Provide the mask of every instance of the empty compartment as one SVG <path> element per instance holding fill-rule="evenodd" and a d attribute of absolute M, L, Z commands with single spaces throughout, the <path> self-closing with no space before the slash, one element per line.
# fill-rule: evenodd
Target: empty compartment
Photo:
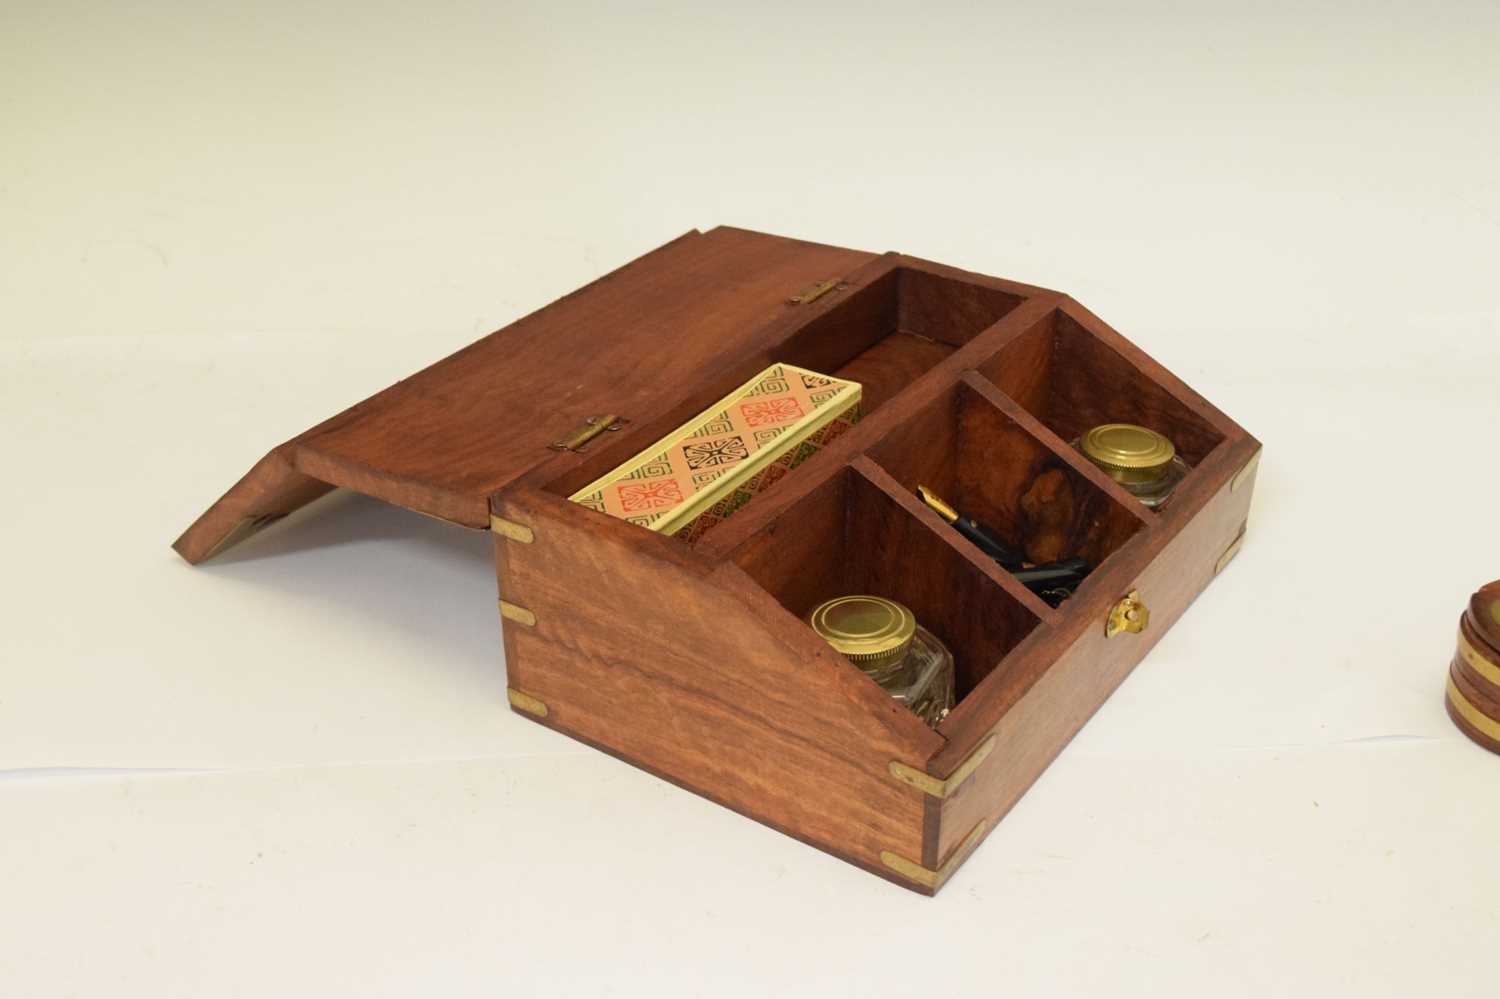
<path fill-rule="evenodd" d="M 1054 311 L 1049 319 L 1024 332 L 979 368 L 980 372 L 1065 441 L 1073 442 L 1093 426 L 1110 423 L 1130 423 L 1145 426 L 1167 436 L 1188 465 L 1197 466 L 1224 438 L 1208 422 L 1119 353 L 1062 311 Z"/>
<path fill-rule="evenodd" d="M 910 608 L 919 623 L 947 645 L 956 660 L 956 699 L 961 700 L 1039 623 L 1036 617 L 959 551 L 920 522 L 890 496 L 852 468 L 845 468 L 784 512 L 732 555 L 733 560 L 792 613 L 802 619 L 823 600 L 843 595 L 868 594 L 894 599 Z"/>
<path fill-rule="evenodd" d="M 921 375 L 1015 308 L 1023 299 L 1006 292 L 908 267 L 897 267 L 864 287 L 840 294 L 848 297 L 796 332 L 777 354 L 777 359 L 862 383 L 865 413 L 873 411 Z"/>
<path fill-rule="evenodd" d="M 969 385 L 960 383 L 886 436 L 869 454 L 899 482 L 914 492 L 923 485 L 964 515 L 975 519 L 1008 544 L 1023 551 L 1029 562 L 1040 563 L 1081 555 L 1096 568 L 1143 526 L 1140 518 L 1110 497 Z"/>

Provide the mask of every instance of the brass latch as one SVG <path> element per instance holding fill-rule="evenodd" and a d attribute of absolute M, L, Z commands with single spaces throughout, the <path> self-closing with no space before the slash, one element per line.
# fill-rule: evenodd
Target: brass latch
<path fill-rule="evenodd" d="M 847 286 L 840 279 L 835 278 L 819 282 L 810 286 L 788 299 L 789 304 L 809 304 L 828 293 Z"/>
<path fill-rule="evenodd" d="M 1149 608 L 1141 601 L 1139 591 L 1133 589 L 1111 609 L 1106 625 L 1106 637 L 1113 637 L 1121 632 L 1142 633 L 1149 624 L 1150 616 Z"/>
<path fill-rule="evenodd" d="M 627 421 L 615 414 L 587 418 L 583 424 L 567 436 L 550 445 L 552 450 L 582 452 L 590 441 L 604 432 L 620 430 Z"/>

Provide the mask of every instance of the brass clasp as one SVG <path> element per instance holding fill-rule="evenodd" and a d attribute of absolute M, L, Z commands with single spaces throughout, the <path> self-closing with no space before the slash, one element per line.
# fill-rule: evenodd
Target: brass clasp
<path fill-rule="evenodd" d="M 1106 637 L 1113 637 L 1121 632 L 1142 633 L 1149 624 L 1150 611 L 1142 601 L 1138 590 L 1132 590 L 1111 609 L 1106 625 Z"/>

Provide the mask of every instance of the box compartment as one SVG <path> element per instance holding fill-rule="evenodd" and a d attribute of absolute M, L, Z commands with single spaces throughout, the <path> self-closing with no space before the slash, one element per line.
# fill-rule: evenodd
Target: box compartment
<path fill-rule="evenodd" d="M 1224 439 L 1222 434 L 1150 375 L 1064 310 L 1054 310 L 1048 319 L 1017 336 L 977 370 L 1066 442 L 1074 441 L 1093 426 L 1108 423 L 1136 423 L 1165 434 L 1188 464 L 1196 468 Z"/>
<path fill-rule="evenodd" d="M 821 601 L 841 595 L 866 593 L 888 597 L 908 606 L 922 625 L 945 643 L 955 656 L 957 697 L 960 701 L 1040 623 L 1037 615 L 1004 588 L 968 554 L 924 524 L 902 501 L 873 480 L 857 465 L 843 468 L 788 508 L 732 554 L 731 559 L 799 620 Z"/>
<path fill-rule="evenodd" d="M 913 495 L 918 485 L 925 485 L 960 511 L 994 529 L 1001 538 L 1024 550 L 1032 563 L 1080 555 L 1095 567 L 1080 588 L 1087 587 L 1105 561 L 1142 527 L 1142 516 L 1113 499 L 1078 471 L 1074 463 L 1084 458 L 1060 454 L 1025 430 L 983 393 L 985 385 L 960 382 L 883 438 L 868 454 Z M 988 557 L 963 539 L 976 561 Z"/>
<path fill-rule="evenodd" d="M 1001 290 L 909 267 L 894 267 L 881 277 L 851 292 L 841 301 L 797 331 L 786 342 L 776 358 L 863 384 L 866 413 L 873 412 L 907 385 L 1010 312 L 1023 300 Z"/>

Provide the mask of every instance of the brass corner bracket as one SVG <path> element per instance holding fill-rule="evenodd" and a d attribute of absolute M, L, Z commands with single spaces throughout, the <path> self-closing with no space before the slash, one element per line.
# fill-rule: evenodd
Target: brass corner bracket
<path fill-rule="evenodd" d="M 507 688 L 507 696 L 510 704 L 517 709 L 537 717 L 546 717 L 548 713 L 548 706 L 540 699 L 514 688 Z"/>
<path fill-rule="evenodd" d="M 890 851 L 882 851 L 881 860 L 889 868 L 909 880 L 936 891 L 949 879 L 981 840 L 988 826 L 988 820 L 981 820 L 970 832 L 949 857 L 934 871 Z"/>
<path fill-rule="evenodd" d="M 535 627 L 537 620 L 535 614 L 525 608 L 502 599 L 499 599 L 499 608 L 501 616 L 506 619 L 528 627 Z"/>
<path fill-rule="evenodd" d="M 1263 451 L 1258 449 L 1245 465 L 1236 473 L 1231 482 L 1231 492 L 1237 491 L 1250 476 L 1256 471 Z"/>
<path fill-rule="evenodd" d="M 1243 526 L 1235 538 L 1220 556 L 1214 565 L 1214 575 L 1218 575 L 1237 555 L 1244 544 L 1247 529 Z"/>
<path fill-rule="evenodd" d="M 490 519 L 490 529 L 493 533 L 511 540 L 527 544 L 533 543 L 535 539 L 535 534 L 532 528 L 491 514 Z"/>
<path fill-rule="evenodd" d="M 907 764 L 893 760 L 889 765 L 889 770 L 893 777 L 926 793 L 941 799 L 949 796 L 973 774 L 997 745 L 997 735 L 991 734 L 945 779 L 940 779 Z"/>

